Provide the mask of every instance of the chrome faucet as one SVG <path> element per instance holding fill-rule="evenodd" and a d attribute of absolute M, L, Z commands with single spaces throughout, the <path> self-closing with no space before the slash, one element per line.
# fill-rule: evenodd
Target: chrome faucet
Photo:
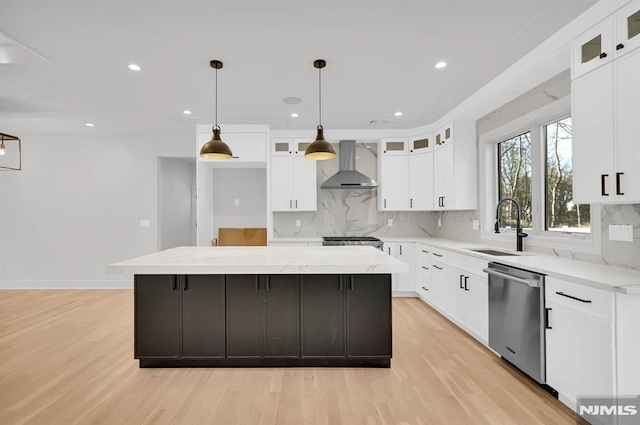
<path fill-rule="evenodd" d="M 523 238 L 528 236 L 528 234 L 522 232 L 521 221 L 521 211 L 520 206 L 517 201 L 513 198 L 502 198 L 498 203 L 496 209 L 496 214 L 495 233 L 500 233 L 499 229 L 500 227 L 500 218 L 499 220 L 500 212 L 500 208 L 502 204 L 506 201 L 511 201 L 515 204 L 516 208 L 517 217 L 516 230 L 517 246 L 516 251 L 523 251 Z"/>

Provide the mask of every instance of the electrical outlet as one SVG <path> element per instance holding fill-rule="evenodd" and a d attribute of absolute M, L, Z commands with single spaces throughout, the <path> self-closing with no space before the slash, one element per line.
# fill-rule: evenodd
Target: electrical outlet
<path fill-rule="evenodd" d="M 295 222 L 295 226 L 297 227 L 301 227 L 301 220 L 298 220 L 298 218 Z"/>
<path fill-rule="evenodd" d="M 609 240 L 614 241 L 620 241 L 633 242 L 633 225 L 609 225 Z"/>
<path fill-rule="evenodd" d="M 140 227 L 147 228 L 151 226 L 151 224 L 150 220 L 146 219 L 142 219 L 141 221 L 140 219 Z"/>
<path fill-rule="evenodd" d="M 480 226 L 479 220 L 473 220 L 472 223 L 472 229 L 475 230 L 479 230 Z"/>
<path fill-rule="evenodd" d="M 392 227 L 393 225 L 393 219 L 388 219 L 387 221 L 387 225 L 388 227 Z"/>
<path fill-rule="evenodd" d="M 235 198 L 234 200 L 234 204 L 235 206 L 239 206 L 240 202 L 239 198 Z"/>

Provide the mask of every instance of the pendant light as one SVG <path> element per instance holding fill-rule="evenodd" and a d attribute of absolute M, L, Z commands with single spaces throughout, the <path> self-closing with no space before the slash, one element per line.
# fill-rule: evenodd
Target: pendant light
<path fill-rule="evenodd" d="M 0 161 L 0 171 L 20 171 L 22 165 L 21 138 L 4 133 L 0 133 L 0 157 L 3 161 Z"/>
<path fill-rule="evenodd" d="M 217 85 L 217 79 L 218 69 L 223 68 L 223 63 L 218 60 L 210 60 L 210 66 L 216 70 L 215 85 L 215 124 L 212 129 L 213 135 L 211 140 L 203 145 L 200 152 L 200 157 L 210 159 L 229 159 L 233 157 L 230 147 L 220 139 L 220 128 L 217 122 L 217 94 L 218 90 Z"/>
<path fill-rule="evenodd" d="M 336 158 L 336 153 L 331 144 L 324 139 L 323 128 L 321 121 L 321 69 L 326 66 L 326 61 L 322 59 L 318 59 L 313 62 L 315 68 L 318 69 L 319 79 L 319 124 L 317 127 L 317 133 L 316 140 L 308 146 L 305 152 L 305 157 L 314 160 L 326 160 Z"/>

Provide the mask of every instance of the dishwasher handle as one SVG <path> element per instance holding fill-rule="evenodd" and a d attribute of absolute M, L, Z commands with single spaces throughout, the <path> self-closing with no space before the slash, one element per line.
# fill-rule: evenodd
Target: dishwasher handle
<path fill-rule="evenodd" d="M 484 268 L 483 271 L 491 275 L 507 279 L 515 282 L 527 285 L 532 288 L 536 288 L 540 287 L 540 281 L 535 279 L 524 279 L 517 277 L 488 268 Z"/>

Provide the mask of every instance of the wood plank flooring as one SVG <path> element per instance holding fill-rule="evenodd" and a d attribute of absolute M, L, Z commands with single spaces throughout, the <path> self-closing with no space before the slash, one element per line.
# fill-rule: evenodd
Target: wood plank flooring
<path fill-rule="evenodd" d="M 519 424 L 576 424 L 577 416 L 527 378 L 521 375 L 418 299 L 402 298 L 393 300 L 394 355 L 391 369 L 293 368 L 256 369 L 140 369 L 133 357 L 133 294 L 131 290 L 0 290 L 0 425 L 64 425 L 87 424 L 130 425 L 182 425 L 317 424 L 336 425 Z"/>

